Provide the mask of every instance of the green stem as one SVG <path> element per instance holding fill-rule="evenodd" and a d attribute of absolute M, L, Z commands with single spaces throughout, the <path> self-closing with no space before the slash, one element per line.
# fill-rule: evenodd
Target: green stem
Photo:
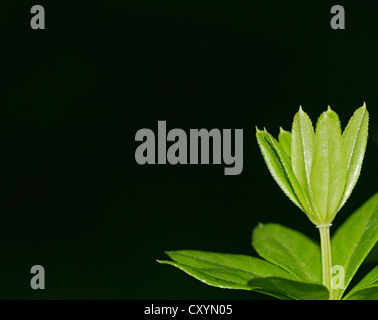
<path fill-rule="evenodd" d="M 332 286 L 331 288 L 332 270 L 332 257 L 330 237 L 330 225 L 325 225 L 323 226 L 318 226 L 320 235 L 321 248 L 322 268 L 322 281 L 324 286 L 326 286 L 329 291 L 330 295 L 329 296 L 329 300 L 334 300 Z"/>

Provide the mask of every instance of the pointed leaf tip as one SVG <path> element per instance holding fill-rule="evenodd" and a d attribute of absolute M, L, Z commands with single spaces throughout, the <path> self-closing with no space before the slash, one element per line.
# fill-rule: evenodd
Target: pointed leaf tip
<path fill-rule="evenodd" d="M 338 116 L 337 113 L 332 110 L 330 106 L 328 106 L 328 109 L 324 112 L 322 113 L 318 119 L 318 121 L 316 127 L 318 127 L 318 123 L 323 119 L 326 117 L 327 117 L 333 120 L 336 124 L 339 129 L 339 130 L 341 134 L 341 124 Z"/>
<path fill-rule="evenodd" d="M 289 156 L 291 156 L 291 133 L 285 130 L 281 127 L 280 128 L 280 132 L 278 136 L 278 139 L 279 143 L 288 155 Z"/>
<path fill-rule="evenodd" d="M 290 131 L 288 131 L 282 128 L 282 127 L 278 128 L 280 129 L 280 133 L 279 131 L 280 134 L 285 134 L 289 133 L 290 135 Z"/>

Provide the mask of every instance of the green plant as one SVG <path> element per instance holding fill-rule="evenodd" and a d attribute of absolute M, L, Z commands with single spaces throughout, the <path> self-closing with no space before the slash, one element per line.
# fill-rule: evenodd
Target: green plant
<path fill-rule="evenodd" d="M 378 192 L 368 200 L 340 226 L 331 239 L 330 234 L 330 227 L 337 213 L 347 200 L 359 177 L 367 141 L 368 129 L 368 114 L 365 104 L 361 108 L 357 109 L 343 132 L 337 114 L 329 108 L 318 119 L 315 132 L 309 117 L 301 108 L 295 116 L 291 132 L 281 129 L 277 140 L 265 130 L 256 130 L 256 137 L 264 159 L 272 176 L 284 192 L 308 217 L 319 230 L 320 236 L 320 246 L 302 233 L 277 224 L 260 224 L 253 230 L 252 245 L 261 258 L 232 254 L 186 250 L 166 252 L 173 261 L 157 261 L 174 266 L 206 284 L 223 288 L 248 290 L 255 291 L 282 299 L 328 299 L 332 300 L 347 299 L 378 299 L 378 265 L 374 268 L 353 288 L 345 296 L 345 291 L 358 269 L 378 239 Z"/>

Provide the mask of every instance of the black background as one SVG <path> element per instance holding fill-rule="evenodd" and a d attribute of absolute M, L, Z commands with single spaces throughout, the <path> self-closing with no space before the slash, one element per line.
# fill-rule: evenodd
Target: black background
<path fill-rule="evenodd" d="M 2 37 L 0 115 L 0 213 L 0 299 L 266 299 L 264 295 L 208 287 L 177 270 L 157 263 L 155 259 L 165 259 L 165 250 L 192 249 L 257 255 L 250 246 L 251 231 L 258 222 L 277 222 L 301 231 L 317 240 L 317 231 L 304 215 L 285 197 L 269 174 L 256 143 L 255 125 L 277 135 L 280 127 L 290 130 L 292 120 L 300 104 L 314 121 L 330 105 L 339 114 L 343 127 L 364 100 L 370 113 L 369 141 L 360 179 L 351 197 L 334 221 L 334 230 L 356 209 L 376 192 L 378 143 L 378 58 L 378 6 L 373 3 L 337 2 L 345 6 L 346 30 L 332 30 L 330 9 L 335 3 L 308 1 L 148 1 L 73 1 L 2 1 L 0 11 Z M 150 128 L 157 132 L 157 120 L 167 120 L 167 128 L 244 129 L 244 169 L 240 176 L 224 176 L 223 165 L 138 165 L 135 161 L 135 133 L 142 128 Z M 46 290 L 30 289 L 30 268 L 38 263 L 46 270 Z M 44 5 L 46 13 L 46 30 L 32 30 L 30 8 L 36 4 Z M 373 253 L 367 263 L 376 264 L 377 254 Z"/>

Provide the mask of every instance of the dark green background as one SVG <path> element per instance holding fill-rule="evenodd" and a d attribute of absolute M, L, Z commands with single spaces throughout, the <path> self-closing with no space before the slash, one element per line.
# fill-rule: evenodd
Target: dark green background
<path fill-rule="evenodd" d="M 255 141 L 255 126 L 265 127 L 276 136 L 279 126 L 289 130 L 293 117 L 300 104 L 314 121 L 329 104 L 338 113 L 344 127 L 356 108 L 366 101 L 370 115 L 370 136 L 361 177 L 350 199 L 334 221 L 334 230 L 361 204 L 377 191 L 378 127 L 378 58 L 378 6 L 342 1 L 346 12 L 346 29 L 334 31 L 330 26 L 332 3 L 297 1 L 138 1 L 92 1 L 87 4 L 64 1 L 39 1 L 46 9 L 46 30 L 32 30 L 30 9 L 35 1 L 8 1 L 1 3 L 0 20 L 2 31 L 0 117 L 0 213 L 0 299 L 261 299 L 265 296 L 248 292 L 231 291 L 208 287 L 175 269 L 157 264 L 155 260 L 165 258 L 164 250 L 194 249 L 255 255 L 250 245 L 251 230 L 259 222 L 276 222 L 300 230 L 317 240 L 317 231 L 304 215 L 284 196 L 269 174 Z M 166 120 L 168 128 L 244 129 L 244 170 L 240 176 L 224 176 L 223 165 L 137 165 L 134 159 L 136 131 L 141 128 L 157 129 L 157 120 Z M 30 268 L 37 263 L 45 267 L 47 289 L 34 291 L 30 287 Z"/>

